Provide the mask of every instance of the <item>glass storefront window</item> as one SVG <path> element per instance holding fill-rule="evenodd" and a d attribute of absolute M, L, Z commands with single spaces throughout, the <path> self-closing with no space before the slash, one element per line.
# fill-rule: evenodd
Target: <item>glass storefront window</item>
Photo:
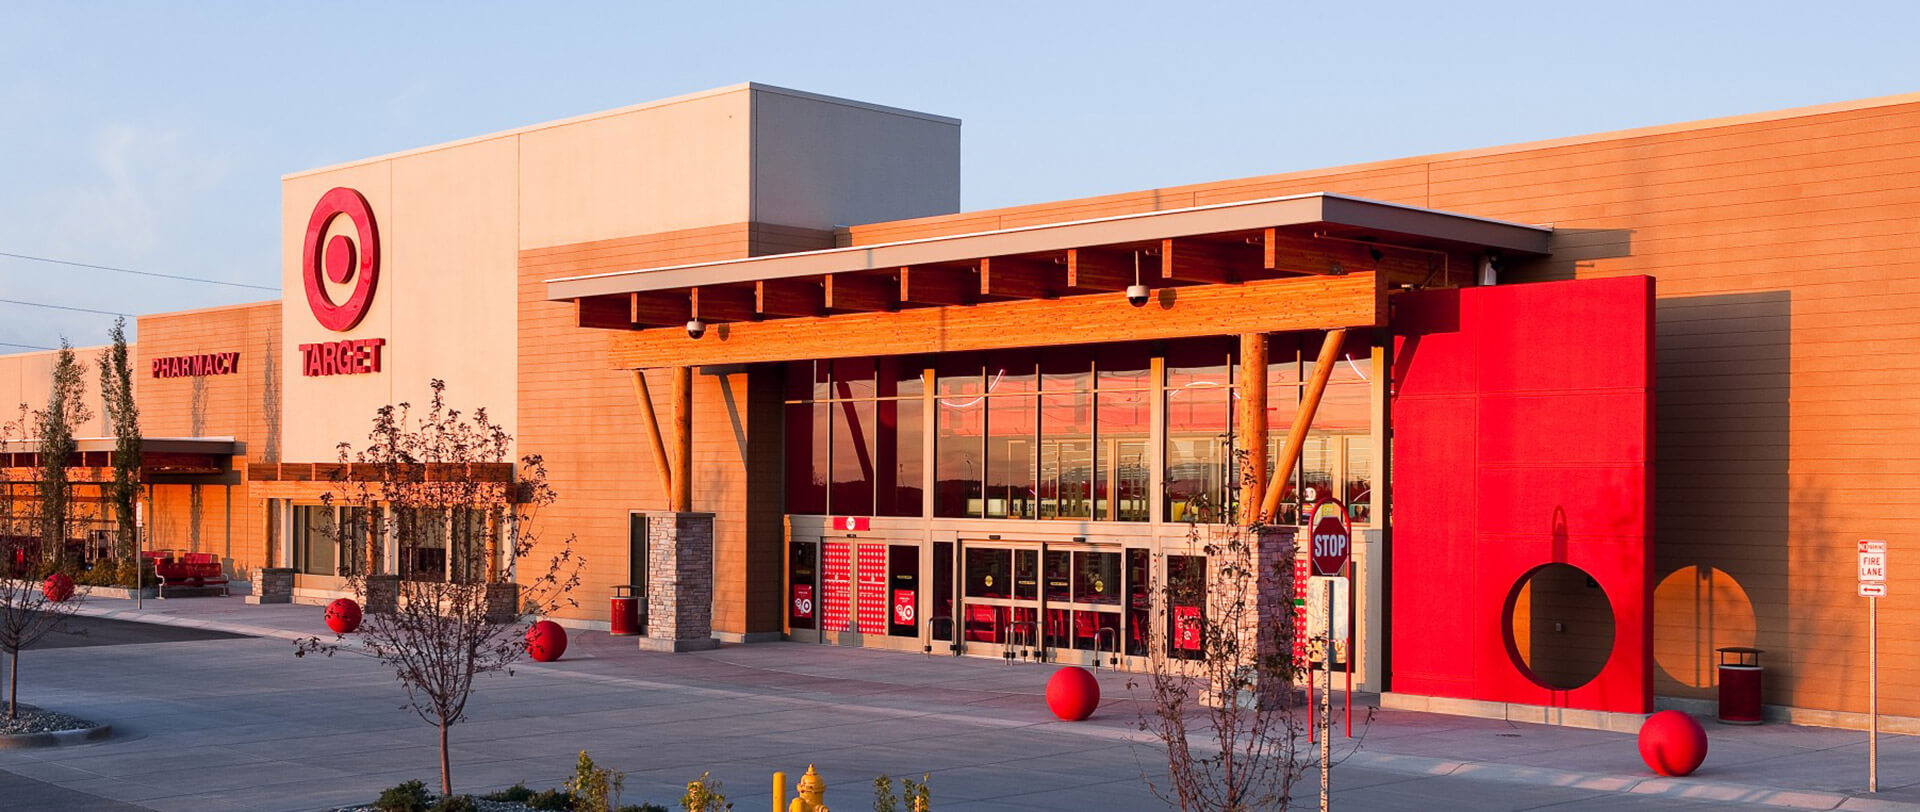
<path fill-rule="evenodd" d="M 827 410 L 830 404 L 825 402 L 807 403 L 786 403 L 786 512 L 797 514 L 823 514 L 827 513 L 828 437 L 829 424 Z"/>
<path fill-rule="evenodd" d="M 830 467 L 831 476 L 827 509 L 835 514 L 860 516 L 874 514 L 874 488 L 877 477 L 874 443 L 875 423 L 875 402 L 871 400 L 843 400 L 831 403 L 829 413 L 831 426 Z"/>
<path fill-rule="evenodd" d="M 336 537 L 335 508 L 323 505 L 297 505 L 293 507 L 292 542 L 295 569 L 302 574 L 333 576 L 339 575 L 338 545 Z"/>
<path fill-rule="evenodd" d="M 1346 437 L 1346 465 L 1344 475 L 1344 499 L 1349 515 L 1350 522 L 1357 524 L 1371 523 L 1372 489 L 1371 465 L 1372 461 L 1372 437 L 1363 435 Z"/>
<path fill-rule="evenodd" d="M 1030 519 L 1035 517 L 1036 491 L 1035 483 L 1036 453 L 1035 427 L 1037 420 L 1037 406 L 1035 398 L 1028 396 L 1000 396 L 987 398 L 988 410 L 987 474 L 984 515 L 988 518 Z"/>
<path fill-rule="evenodd" d="M 901 399 L 897 400 L 881 400 L 876 402 L 879 458 L 878 470 L 880 477 L 876 487 L 877 506 L 875 516 L 923 516 L 922 496 L 924 491 L 924 399 Z"/>
<path fill-rule="evenodd" d="M 985 473 L 985 449 L 986 399 L 978 394 L 938 398 L 936 405 L 937 434 L 936 439 L 935 516 L 977 518 L 983 515 L 983 484 Z"/>
<path fill-rule="evenodd" d="M 1093 517 L 1092 490 L 1094 477 L 1093 400 L 1089 393 L 1042 395 L 1040 399 L 1041 432 L 1039 517 L 1043 519 L 1067 518 L 1086 519 Z"/>
<path fill-rule="evenodd" d="M 964 556 L 965 585 L 964 596 L 970 598 L 998 599 L 1010 597 L 1012 593 L 1012 550 L 996 548 L 970 547 L 965 549 Z"/>
<path fill-rule="evenodd" d="M 1121 555 L 1117 552 L 1096 552 L 1074 551 L 1073 556 L 1073 600 L 1078 603 L 1117 605 L 1121 602 Z"/>
<path fill-rule="evenodd" d="M 1167 654 L 1172 657 L 1182 659 L 1198 659 L 1204 656 L 1204 628 L 1206 597 L 1206 557 L 1196 555 L 1168 555 L 1167 559 L 1168 577 Z"/>
<path fill-rule="evenodd" d="M 1072 576 L 1070 552 L 1062 550 L 1049 550 L 1045 555 L 1044 575 L 1046 600 L 1050 602 L 1066 602 L 1071 600 L 1072 592 Z"/>
<path fill-rule="evenodd" d="M 1103 391 L 1096 396 L 1095 433 L 1098 443 L 1094 465 L 1094 518 L 1109 521 L 1148 521 L 1150 512 L 1151 464 L 1149 454 L 1151 393 L 1147 391 Z"/>

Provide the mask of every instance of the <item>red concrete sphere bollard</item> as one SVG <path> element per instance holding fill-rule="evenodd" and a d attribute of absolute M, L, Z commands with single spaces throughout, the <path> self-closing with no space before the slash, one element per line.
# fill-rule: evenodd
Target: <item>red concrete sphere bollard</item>
<path fill-rule="evenodd" d="M 1654 771 L 1662 776 L 1677 777 L 1689 775 L 1703 763 L 1708 751 L 1708 741 L 1702 726 L 1690 716 L 1678 710 L 1665 710 L 1654 714 L 1644 723 L 1638 734 L 1638 747 L 1644 762 Z"/>
<path fill-rule="evenodd" d="M 553 621 L 543 620 L 534 624 L 527 633 L 527 650 L 532 659 L 541 662 L 550 662 L 560 659 L 567 646 L 567 634 L 563 627 Z"/>
<path fill-rule="evenodd" d="M 54 573 L 47 578 L 43 585 L 43 595 L 49 601 L 56 603 L 64 602 L 73 596 L 75 589 L 75 584 L 71 577 L 63 573 Z"/>
<path fill-rule="evenodd" d="M 1066 721 L 1081 721 L 1087 719 L 1098 706 L 1100 699 L 1100 690 L 1098 682 L 1090 672 L 1083 668 L 1075 666 L 1067 666 L 1057 670 L 1048 681 L 1045 693 L 1048 708 L 1060 719 Z"/>
<path fill-rule="evenodd" d="M 347 634 L 356 630 L 363 618 L 361 607 L 355 600 L 348 598 L 339 598 L 330 603 L 324 613 L 325 624 L 337 634 Z"/>

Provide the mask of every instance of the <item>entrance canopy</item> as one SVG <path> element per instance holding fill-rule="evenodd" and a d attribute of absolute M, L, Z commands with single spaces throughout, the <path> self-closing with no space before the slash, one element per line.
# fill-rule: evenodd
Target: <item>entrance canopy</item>
<path fill-rule="evenodd" d="M 195 437 L 189 438 L 143 437 L 141 441 L 141 469 L 143 482 L 173 476 L 218 475 L 232 471 L 232 457 L 239 453 L 239 443 L 230 437 Z M 113 468 L 117 442 L 114 438 L 88 438 L 76 440 L 77 452 L 71 459 L 68 468 L 105 470 Z M 0 468 L 34 468 L 39 466 L 38 440 L 29 439 L 8 443 L 0 456 Z"/>
<path fill-rule="evenodd" d="M 1551 229 L 1325 193 L 1284 197 L 923 239 L 556 279 L 547 282 L 549 300 L 574 302 L 579 326 L 627 331 L 613 340 L 612 359 L 617 367 L 636 368 L 830 358 L 887 352 L 940 352 L 1274 331 L 1376 326 L 1383 323 L 1388 288 L 1448 286 L 1465 281 L 1488 251 L 1519 255 L 1546 254 Z M 1136 283 L 1151 289 L 1146 304 L 1130 308 L 1125 290 Z M 695 319 L 710 328 L 697 339 L 685 327 Z"/>

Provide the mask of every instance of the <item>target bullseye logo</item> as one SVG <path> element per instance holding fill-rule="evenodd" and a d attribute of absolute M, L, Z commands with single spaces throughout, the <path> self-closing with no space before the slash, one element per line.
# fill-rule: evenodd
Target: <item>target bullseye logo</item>
<path fill-rule="evenodd" d="M 317 320 L 328 329 L 338 332 L 350 330 L 364 318 L 374 296 L 380 270 L 378 234 L 370 208 L 362 195 L 353 189 L 337 187 L 326 192 L 315 206 L 307 227 L 302 254 L 302 274 L 308 303 Z M 328 230 L 335 218 L 345 216 L 354 226 L 354 240 L 341 233 L 325 240 Z M 335 302 L 326 289 L 328 280 L 337 285 L 353 284 L 344 302 Z"/>

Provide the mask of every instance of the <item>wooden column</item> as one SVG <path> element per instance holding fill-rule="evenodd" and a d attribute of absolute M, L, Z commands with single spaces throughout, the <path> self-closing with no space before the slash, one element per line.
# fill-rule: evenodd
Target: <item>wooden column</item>
<path fill-rule="evenodd" d="M 641 411 L 642 421 L 648 434 L 649 446 L 656 467 L 661 493 L 671 501 L 673 490 L 673 470 L 664 445 L 658 419 L 651 397 L 644 370 L 635 369 L 631 371 L 635 396 Z"/>
<path fill-rule="evenodd" d="M 1239 436 L 1246 456 L 1239 463 L 1244 466 L 1240 499 L 1241 524 L 1250 526 L 1258 523 L 1264 494 L 1268 459 L 1267 389 L 1268 343 L 1266 333 L 1245 333 L 1240 336 L 1240 386 Z"/>
<path fill-rule="evenodd" d="M 1272 517 L 1277 511 L 1284 487 L 1297 462 L 1327 382 L 1340 356 L 1346 329 L 1340 328 L 1327 333 L 1285 445 L 1276 461 L 1275 474 L 1268 486 L 1259 511 L 1259 516 Z"/>
<path fill-rule="evenodd" d="M 680 366 L 673 369 L 672 386 L 673 432 L 674 452 L 670 496 L 670 509 L 679 512 L 691 512 L 691 367 Z"/>

